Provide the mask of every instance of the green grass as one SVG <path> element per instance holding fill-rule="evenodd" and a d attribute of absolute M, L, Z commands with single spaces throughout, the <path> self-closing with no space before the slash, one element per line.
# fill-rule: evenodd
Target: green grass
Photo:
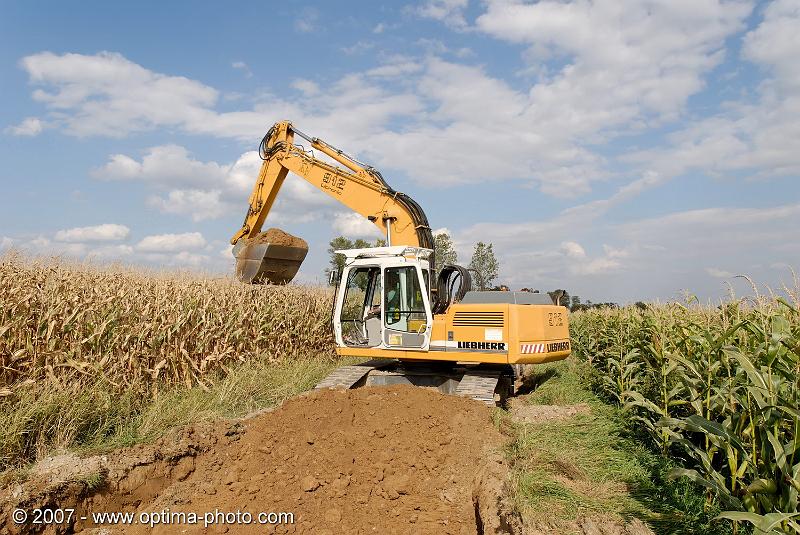
<path fill-rule="evenodd" d="M 723 522 L 711 521 L 717 510 L 706 510 L 706 501 L 702 490 L 685 480 L 671 480 L 666 475 L 671 467 L 665 460 L 653 453 L 637 439 L 635 431 L 626 415 L 619 409 L 606 403 L 593 393 L 591 386 L 597 382 L 588 364 L 570 360 L 537 367 L 531 380 L 537 387 L 521 401 L 528 404 L 565 405 L 587 404 L 591 412 L 564 419 L 534 423 L 507 422 L 509 417 L 500 417 L 512 439 L 507 449 L 516 485 L 516 504 L 529 522 L 559 523 L 567 534 L 578 517 L 587 515 L 624 520 L 635 516 L 648 523 L 657 533 L 718 534 L 729 533 L 729 528 Z"/>
<path fill-rule="evenodd" d="M 156 393 L 130 390 L 119 391 L 106 382 L 100 381 L 78 385 L 64 385 L 57 383 L 31 385 L 26 389 L 20 389 L 14 398 L 4 398 L 0 405 L 0 470 L 14 470 L 52 453 L 65 450 L 94 452 L 151 441 L 165 434 L 169 429 L 220 417 L 240 417 L 257 410 L 274 406 L 299 393 L 309 389 L 339 363 L 329 358 L 314 358 L 308 357 L 278 361 L 252 360 L 233 368 L 210 387 L 188 387 L 172 385 Z"/>
<path fill-rule="evenodd" d="M 562 361 L 553 363 L 549 363 L 533 367 L 531 372 L 526 379 L 526 384 L 535 387 L 533 391 L 524 397 L 524 401 L 531 404 L 544 405 L 572 405 L 582 403 L 592 403 L 599 404 L 599 400 L 587 386 L 591 385 L 593 381 L 592 370 L 586 367 L 572 365 L 572 361 Z"/>

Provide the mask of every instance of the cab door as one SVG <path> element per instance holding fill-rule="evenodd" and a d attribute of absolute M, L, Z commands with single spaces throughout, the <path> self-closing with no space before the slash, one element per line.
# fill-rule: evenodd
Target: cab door
<path fill-rule="evenodd" d="M 383 318 L 384 323 L 383 338 L 385 346 L 389 349 L 428 349 L 433 321 L 432 315 L 422 271 L 418 265 L 401 265 L 384 267 L 383 272 L 384 287 Z"/>
<path fill-rule="evenodd" d="M 381 344 L 382 336 L 382 322 L 380 316 L 381 301 L 383 294 L 381 288 L 381 270 L 379 266 L 352 266 L 345 271 L 342 279 L 343 283 L 341 291 L 337 295 L 337 308 L 334 314 L 334 326 L 337 339 L 337 344 L 352 347 L 376 347 Z"/>

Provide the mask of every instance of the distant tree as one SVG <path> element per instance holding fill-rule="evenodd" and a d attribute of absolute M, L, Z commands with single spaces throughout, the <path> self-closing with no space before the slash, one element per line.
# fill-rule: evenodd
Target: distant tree
<path fill-rule="evenodd" d="M 576 310 L 580 309 L 581 301 L 580 297 L 574 294 L 571 298 L 570 306 L 570 310 Z"/>
<path fill-rule="evenodd" d="M 364 248 L 373 247 L 370 243 L 362 239 L 351 240 L 343 236 L 338 236 L 330 241 L 328 251 L 330 256 L 329 267 L 324 270 L 327 278 L 333 270 L 338 270 L 340 274 L 343 269 L 345 261 L 345 255 L 334 252 L 338 250 Z"/>
<path fill-rule="evenodd" d="M 456 264 L 458 260 L 451 237 L 447 232 L 440 232 L 434 235 L 435 260 L 436 268 L 433 279 L 434 281 L 438 280 L 438 274 L 445 265 L 450 264 Z"/>
<path fill-rule="evenodd" d="M 648 307 L 647 306 L 644 302 L 640 301 L 638 301 L 635 303 L 635 307 L 640 310 L 647 310 Z"/>
<path fill-rule="evenodd" d="M 569 293 L 565 290 L 561 289 L 558 289 L 550 292 L 547 292 L 554 304 L 562 306 L 569 307 L 571 302 Z"/>
<path fill-rule="evenodd" d="M 493 251 L 493 247 L 491 243 L 487 245 L 482 242 L 478 242 L 475 247 L 468 269 L 473 275 L 480 291 L 484 291 L 491 286 L 492 282 L 497 278 L 499 271 L 499 263 L 496 258 Z"/>
<path fill-rule="evenodd" d="M 443 266 L 446 264 L 456 264 L 458 260 L 456 251 L 455 251 L 453 242 L 450 236 L 447 232 L 440 232 L 434 235 L 434 244 L 437 264 Z"/>

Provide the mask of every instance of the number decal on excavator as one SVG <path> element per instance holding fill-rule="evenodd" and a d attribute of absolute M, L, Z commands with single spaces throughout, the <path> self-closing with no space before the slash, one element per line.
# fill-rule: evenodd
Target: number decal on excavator
<path fill-rule="evenodd" d="M 564 325 L 563 313 L 557 312 L 555 313 L 548 313 L 548 322 L 551 327 L 559 327 Z"/>
<path fill-rule="evenodd" d="M 320 185 L 322 189 L 328 190 L 339 195 L 343 193 L 346 183 L 345 179 L 334 174 L 335 173 L 327 172 L 323 175 L 322 182 Z"/>

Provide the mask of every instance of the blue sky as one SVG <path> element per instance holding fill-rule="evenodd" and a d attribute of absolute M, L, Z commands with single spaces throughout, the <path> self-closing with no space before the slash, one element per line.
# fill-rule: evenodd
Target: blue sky
<path fill-rule="evenodd" d="M 512 287 L 563 288 L 590 300 L 673 299 L 685 288 L 705 299 L 726 295 L 728 284 L 744 292 L 742 273 L 772 288 L 791 283 L 791 267 L 800 267 L 800 61 L 800 1 L 676 0 L 513 1 L 424 0 L 415 2 L 284 3 L 140 2 L 4 2 L 0 8 L 0 181 L 0 248 L 131 263 L 224 271 L 232 266 L 227 240 L 239 228 L 260 162 L 254 152 L 267 127 L 283 118 L 376 166 L 393 186 L 420 201 L 434 228 L 450 231 L 465 265 L 476 241 L 493 242 L 501 264 L 500 280 Z M 297 178 L 289 177 L 268 223 L 308 239 L 311 249 L 300 280 L 321 282 L 328 242 L 333 236 L 376 237 L 376 230 Z"/>

